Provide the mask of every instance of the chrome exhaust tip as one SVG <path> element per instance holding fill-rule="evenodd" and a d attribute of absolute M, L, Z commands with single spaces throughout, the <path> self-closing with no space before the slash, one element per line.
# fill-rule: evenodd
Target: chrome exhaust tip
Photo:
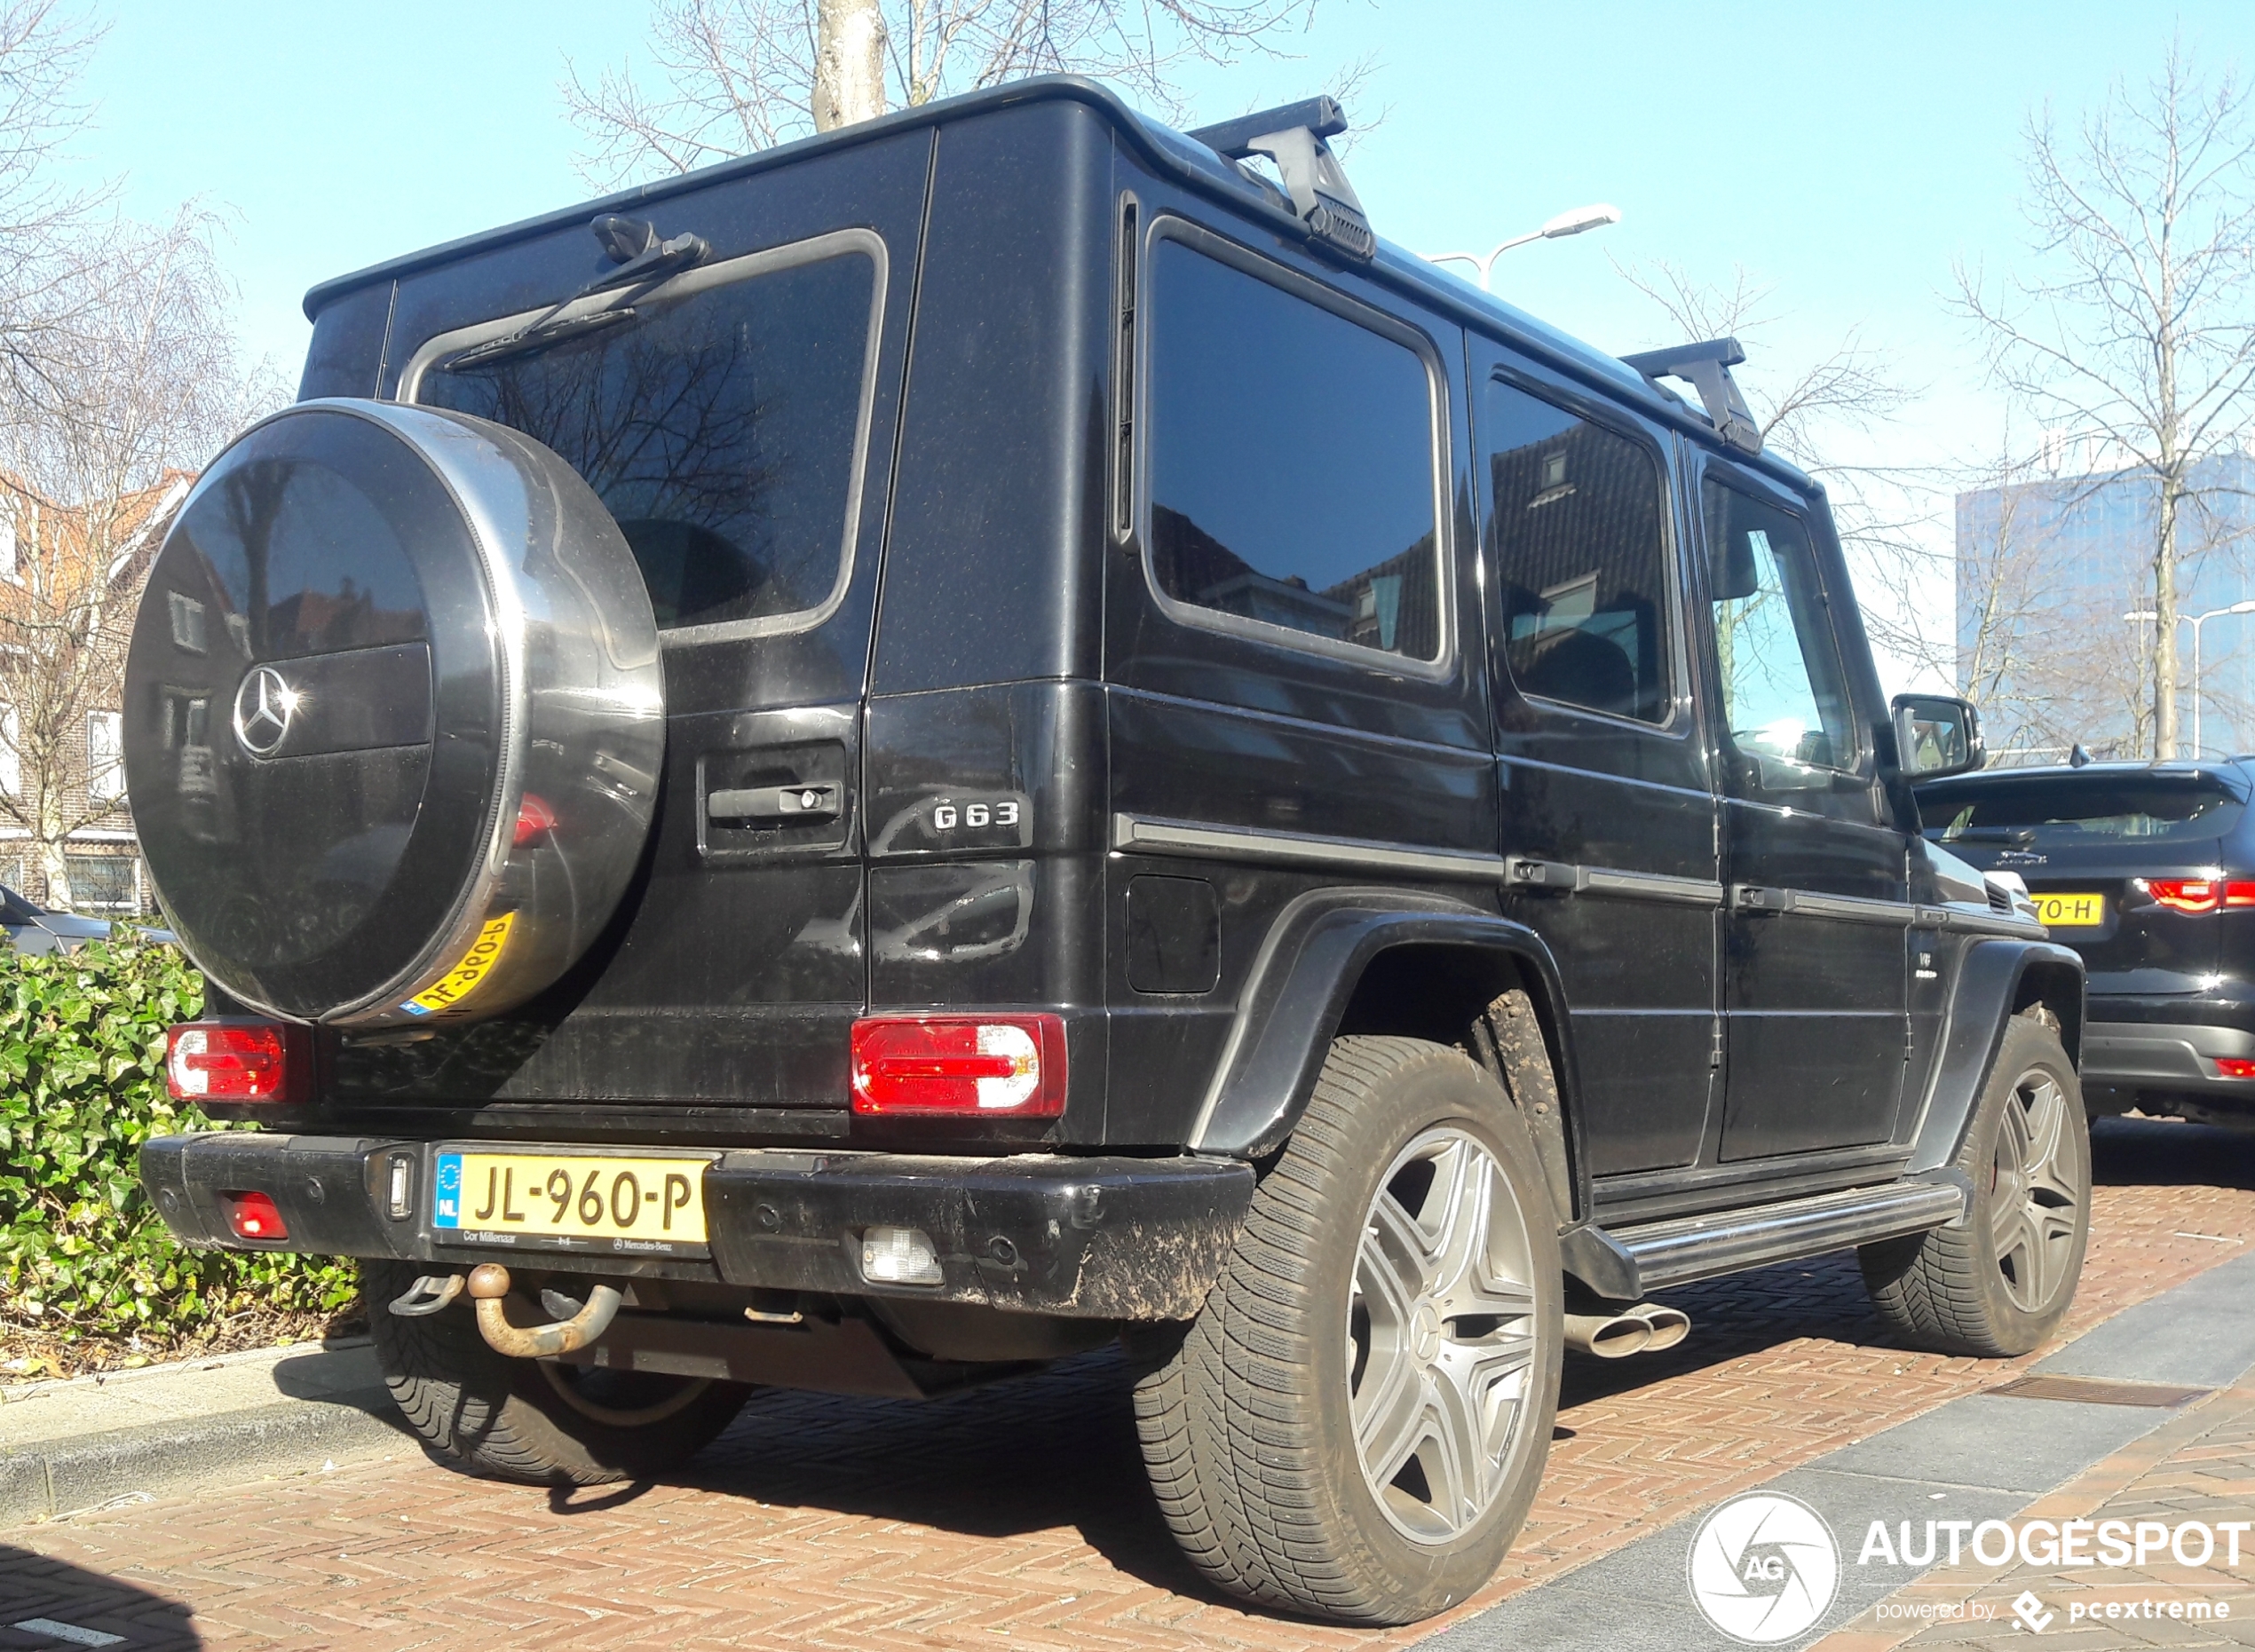
<path fill-rule="evenodd" d="M 1623 1358 L 1646 1349 L 1654 1338 L 1654 1325 L 1634 1313 L 1610 1313 L 1607 1314 L 1569 1314 L 1564 1316 L 1566 1347 L 1603 1359 Z"/>
<path fill-rule="evenodd" d="M 1688 1314 L 1680 1309 L 1648 1301 L 1626 1311 L 1627 1316 L 1642 1320 L 1650 1327 L 1651 1334 L 1642 1351 L 1658 1352 L 1677 1346 L 1687 1339 L 1692 1326 Z"/>

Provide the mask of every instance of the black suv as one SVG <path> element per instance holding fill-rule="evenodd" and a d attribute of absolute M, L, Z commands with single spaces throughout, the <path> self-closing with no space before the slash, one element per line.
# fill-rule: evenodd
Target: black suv
<path fill-rule="evenodd" d="M 2001 1356 L 2036 1346 L 2070 1300 L 2088 1227 L 2080 960 L 1919 834 L 1902 751 L 1938 773 L 1977 760 L 1969 707 L 1882 702 L 1822 492 L 1760 448 L 1721 341 L 1618 361 L 1375 241 L 1325 140 L 1345 124 L 1325 99 L 1183 137 L 1085 83 L 1051 78 L 922 108 L 392 262 L 316 289 L 302 401 L 243 435 L 204 475 L 159 556 L 131 648 L 126 755 L 133 809 L 167 913 L 210 981 L 210 1019 L 171 1034 L 172 1082 L 215 1114 L 270 1126 L 153 1142 L 143 1174 L 166 1220 L 195 1242 L 360 1257 L 392 1387 L 436 1453 L 537 1483 L 657 1474 L 716 1435 L 757 1384 L 914 1396 L 1122 1341 L 1153 1487 L 1194 1563 L 1242 1597 L 1351 1621 L 1411 1621 L 1469 1595 L 1506 1552 L 1544 1466 L 1564 1348 L 1617 1355 L 1682 1334 L 1665 1287 L 1854 1245 L 1888 1322 L 1932 1346 Z"/>
<path fill-rule="evenodd" d="M 2091 1000 L 2081 1061 L 2086 1105 L 2093 1115 L 2131 1109 L 2227 1125 L 2255 1126 L 2255 821 L 2247 806 L 2255 786 L 2255 759 L 2196 763 L 2109 763 L 2002 771 L 1921 785 L 1918 793 L 1929 836 L 1998 880 L 2025 889 L 2051 932 L 2085 957 Z"/>

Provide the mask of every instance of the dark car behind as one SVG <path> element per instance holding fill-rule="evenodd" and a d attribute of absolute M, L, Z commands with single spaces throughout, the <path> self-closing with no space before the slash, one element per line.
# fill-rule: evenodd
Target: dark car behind
<path fill-rule="evenodd" d="M 2075 947 L 2087 961 L 2089 1001 L 2084 1064 L 2086 1103 L 2094 1113 L 2129 1109 L 2255 1126 L 2255 818 L 2247 807 L 2255 787 L 2255 761 L 2237 760 L 1992 771 L 1932 783 L 1917 789 L 1926 834 L 1984 872 L 2022 879 L 2054 937 Z"/>

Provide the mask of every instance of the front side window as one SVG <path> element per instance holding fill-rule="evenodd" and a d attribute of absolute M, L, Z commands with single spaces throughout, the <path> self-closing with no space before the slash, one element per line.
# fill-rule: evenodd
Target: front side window
<path fill-rule="evenodd" d="M 620 526 L 640 565 L 661 628 L 779 619 L 823 608 L 844 579 L 878 273 L 874 257 L 853 251 L 713 283 L 714 271 L 698 272 L 633 304 L 629 319 L 526 354 L 423 372 L 415 399 L 509 424 L 557 451 L 589 482 Z"/>
<path fill-rule="evenodd" d="M 1736 753 L 1752 763 L 1760 786 L 1792 789 L 1793 769 L 1853 770 L 1859 756 L 1850 706 L 1806 526 L 1797 517 L 1710 478 L 1703 493 L 1707 541 L 1713 565 L 1713 630 L 1727 732 Z"/>
<path fill-rule="evenodd" d="M 1341 644 L 1430 662 L 1442 655 L 1432 384 L 1424 360 L 1409 345 L 1173 239 L 1159 239 L 1152 255 L 1149 372 L 1150 564 L 1159 590 L 1175 602 Z"/>
<path fill-rule="evenodd" d="M 1669 575 L 1663 527 L 1664 486 L 1658 461 L 1646 446 L 1499 383 L 1487 391 L 1484 433 L 1491 479 L 1494 544 L 1505 652 L 1515 684 L 1529 695 L 1647 723 L 1665 723 L 1672 702 L 1667 634 Z"/>

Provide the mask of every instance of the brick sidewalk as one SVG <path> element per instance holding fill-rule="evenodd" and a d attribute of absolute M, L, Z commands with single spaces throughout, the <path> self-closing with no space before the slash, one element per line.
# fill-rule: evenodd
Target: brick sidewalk
<path fill-rule="evenodd" d="M 246 1647 L 763 1646 L 930 1651 L 969 1646 L 1246 1648 L 1248 1652 L 1397 1646 L 1841 1444 L 2003 1379 L 2027 1363 L 1948 1359 L 1885 1346 L 1848 1256 L 1835 1256 L 1668 1294 L 1695 1316 L 1693 1340 L 1671 1354 L 1609 1365 L 1571 1363 L 1550 1469 L 1526 1530 L 1494 1585 L 1450 1617 L 1400 1632 L 1343 1631 L 1248 1613 L 1206 1594 L 1177 1557 L 1142 1487 L 1119 1363 L 1106 1356 L 924 1405 L 784 1395 L 764 1395 L 700 1463 L 695 1481 L 567 1498 L 461 1478 L 410 1460 L 90 1516 L 0 1536 L 0 1625 L 27 1616 L 31 1554 L 148 1602 L 184 1601 L 208 1644 Z M 2255 1237 L 2255 1137 L 2136 1120 L 2100 1131 L 2094 1240 L 2068 1337 L 2242 1252 Z"/>

